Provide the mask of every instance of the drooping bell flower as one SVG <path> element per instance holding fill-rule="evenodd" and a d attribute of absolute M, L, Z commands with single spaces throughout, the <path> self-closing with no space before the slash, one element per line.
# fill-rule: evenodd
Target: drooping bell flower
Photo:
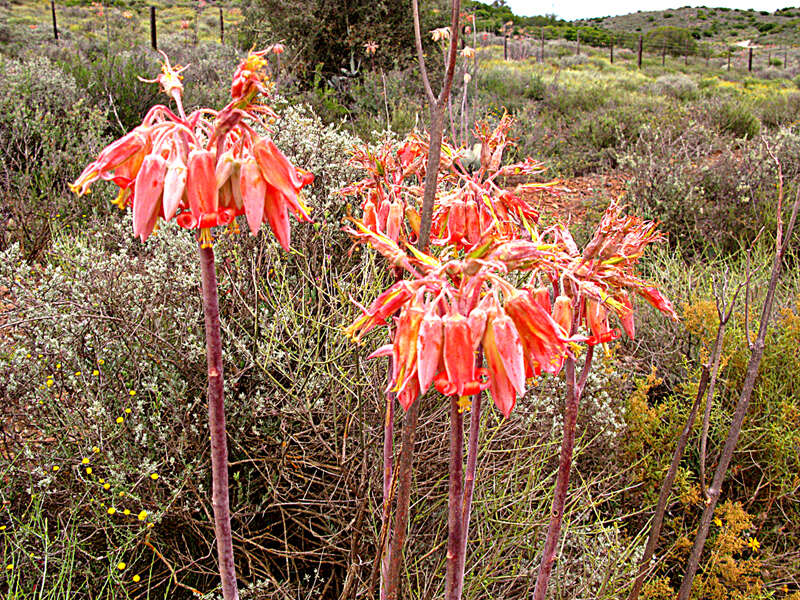
<path fill-rule="evenodd" d="M 429 309 L 425 314 L 420 325 L 417 341 L 417 365 L 420 393 L 425 393 L 436 375 L 440 370 L 440 365 L 444 340 L 443 333 L 443 323 L 442 318 Z"/>
<path fill-rule="evenodd" d="M 403 216 L 404 215 L 403 204 L 399 199 L 395 199 L 390 205 L 387 218 L 386 229 L 386 235 L 396 243 L 399 239 Z"/>
<path fill-rule="evenodd" d="M 524 394 L 525 388 L 525 369 L 522 344 L 518 333 L 511 319 L 503 313 L 499 313 L 488 320 L 483 341 L 483 349 L 487 364 L 490 377 L 490 390 L 494 403 L 504 416 L 508 417 L 515 405 L 517 396 Z"/>
<path fill-rule="evenodd" d="M 564 336 L 569 336 L 571 333 L 573 317 L 573 310 L 572 301 L 568 296 L 560 295 L 556 297 L 553 306 L 553 311 L 552 315 L 554 320 L 561 328 Z"/>
<path fill-rule="evenodd" d="M 545 310 L 526 293 L 519 293 L 505 303 L 504 309 L 513 321 L 522 342 L 529 373 L 536 374 L 542 371 L 554 373 L 558 372 L 565 351 L 567 339 L 562 335 L 562 329 Z"/>
<path fill-rule="evenodd" d="M 479 305 L 471 310 L 467 318 L 470 330 L 473 350 L 476 350 L 480 344 L 483 337 L 487 321 L 487 311 Z"/>
<path fill-rule="evenodd" d="M 678 316 L 671 302 L 656 288 L 652 286 L 643 286 L 636 289 L 637 292 L 651 305 L 669 317 L 672 321 L 678 321 Z"/>
<path fill-rule="evenodd" d="M 165 160 L 160 154 L 150 154 L 144 159 L 136 180 L 134 195 L 133 231 L 135 236 L 139 236 L 143 243 L 151 233 L 162 211 L 162 201 L 167 165 Z"/>
<path fill-rule="evenodd" d="M 615 297 L 625 308 L 625 310 L 618 313 L 621 325 L 629 339 L 633 340 L 635 337 L 635 326 L 632 303 L 626 291 L 622 291 Z"/>
<path fill-rule="evenodd" d="M 549 312 L 551 311 L 550 298 L 549 290 L 544 287 L 539 287 L 528 291 L 530 292 L 535 302 L 545 310 L 545 311 Z"/>
<path fill-rule="evenodd" d="M 413 292 L 407 281 L 399 281 L 386 290 L 375 299 L 368 309 L 363 309 L 363 314 L 345 329 L 345 334 L 357 343 L 363 336 L 377 326 L 384 324 L 386 319 L 397 311 L 413 296 Z"/>
<path fill-rule="evenodd" d="M 603 344 L 613 340 L 619 337 L 619 331 L 609 328 L 608 317 L 608 309 L 600 302 L 594 299 L 587 298 L 585 302 L 585 321 L 592 335 L 587 342 L 591 345 Z"/>
<path fill-rule="evenodd" d="M 444 363 L 448 379 L 456 386 L 456 393 L 460 396 L 464 395 L 464 387 L 466 383 L 475 379 L 475 362 L 471 332 L 468 320 L 461 314 L 454 312 L 443 317 L 444 333 Z"/>
<path fill-rule="evenodd" d="M 447 224 L 449 236 L 451 243 L 459 243 L 465 234 L 465 224 L 466 219 L 464 202 L 460 199 L 453 200 L 453 202 L 448 213 L 448 219 Z"/>
<path fill-rule="evenodd" d="M 177 144 L 173 144 L 166 165 L 166 172 L 164 184 L 163 210 L 164 218 L 168 220 L 174 217 L 179 207 L 183 197 L 185 189 L 187 176 L 187 168 Z"/>
<path fill-rule="evenodd" d="M 298 195 L 301 188 L 313 182 L 313 175 L 292 165 L 289 161 L 271 140 L 259 139 L 253 146 L 252 151 L 257 163 L 266 182 L 276 190 L 293 211 L 298 219 L 311 222 L 311 218 L 308 214 L 308 209 L 302 202 Z"/>
<path fill-rule="evenodd" d="M 480 211 L 476 202 L 470 199 L 465 204 L 465 233 L 464 237 L 467 243 L 471 246 L 480 242 L 482 233 L 481 224 Z"/>
<path fill-rule="evenodd" d="M 419 331 L 425 312 L 422 307 L 415 303 L 405 305 L 396 321 L 396 329 L 394 333 L 393 350 L 393 377 L 394 385 L 392 390 L 398 394 L 403 391 L 411 379 L 417 378 L 417 354 Z"/>
<path fill-rule="evenodd" d="M 74 183 L 69 186 L 72 192 L 80 196 L 89 192 L 91 184 L 101 178 L 109 179 L 113 178 L 112 172 L 133 158 L 136 168 L 127 170 L 124 174 L 126 181 L 118 183 L 121 187 L 120 183 L 129 184 L 136 175 L 146 152 L 150 146 L 151 127 L 140 126 L 130 132 L 103 149 L 95 160 L 87 166 Z"/>

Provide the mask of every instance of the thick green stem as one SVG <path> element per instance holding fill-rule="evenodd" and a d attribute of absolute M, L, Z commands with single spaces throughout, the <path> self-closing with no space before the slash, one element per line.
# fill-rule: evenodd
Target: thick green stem
<path fill-rule="evenodd" d="M 238 594 L 232 540 L 228 487 L 228 469 L 227 446 L 223 391 L 224 386 L 218 297 L 213 248 L 201 246 L 199 251 L 201 265 L 203 301 L 207 350 L 209 427 L 211 438 L 212 496 L 220 574 L 224 600 L 238 600 Z"/>

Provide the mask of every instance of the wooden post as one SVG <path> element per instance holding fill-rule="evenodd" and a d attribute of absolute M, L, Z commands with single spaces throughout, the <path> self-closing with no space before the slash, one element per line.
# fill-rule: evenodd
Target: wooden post
<path fill-rule="evenodd" d="M 751 47 L 749 48 L 748 63 L 748 71 L 752 73 L 753 53 L 753 48 Z"/>
<path fill-rule="evenodd" d="M 689 53 L 688 44 L 685 49 L 685 65 L 688 65 L 688 59 Z"/>
<path fill-rule="evenodd" d="M 665 65 L 666 49 L 666 40 L 662 45 L 662 67 L 666 66 Z"/>
<path fill-rule="evenodd" d="M 542 26 L 541 30 L 540 45 L 540 62 L 543 63 L 544 61 L 544 48 L 545 40 L 544 33 L 544 29 Z"/>
<path fill-rule="evenodd" d="M 784 50 L 784 54 L 783 69 L 786 69 L 787 61 L 787 51 L 785 47 Z"/>
<path fill-rule="evenodd" d="M 638 52 L 637 65 L 640 70 L 642 68 L 643 48 L 643 36 L 640 35 L 639 39 L 638 48 Z"/>
<path fill-rule="evenodd" d="M 770 49 L 768 52 L 768 59 L 767 66 L 770 67 L 772 62 L 771 54 L 772 54 Z"/>
<path fill-rule="evenodd" d="M 150 6 L 150 27 L 151 41 L 151 45 L 154 50 L 158 50 L 157 43 L 156 18 L 156 6 Z"/>
<path fill-rule="evenodd" d="M 220 36 L 220 44 L 224 44 L 224 27 L 223 10 L 220 6 L 219 10 L 219 14 Z"/>
<path fill-rule="evenodd" d="M 727 70 L 730 71 L 731 65 L 731 53 L 730 49 L 728 49 L 727 56 Z"/>
<path fill-rule="evenodd" d="M 613 38 L 610 43 L 610 63 L 613 64 L 614 62 L 614 45 Z"/>
<path fill-rule="evenodd" d="M 52 16 L 53 30 L 54 40 L 58 40 L 59 38 L 57 24 L 55 5 L 55 1 L 51 0 L 51 10 Z"/>
<path fill-rule="evenodd" d="M 580 55 L 580 32 L 578 31 L 576 35 L 577 35 L 577 42 L 576 55 Z"/>

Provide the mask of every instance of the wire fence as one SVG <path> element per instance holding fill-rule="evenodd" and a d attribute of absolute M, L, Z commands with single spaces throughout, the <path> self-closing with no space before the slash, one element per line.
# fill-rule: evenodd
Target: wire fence
<path fill-rule="evenodd" d="M 682 34 L 653 31 L 647 33 L 599 31 L 593 28 L 564 30 L 552 27 L 544 27 L 526 34 L 504 35 L 486 31 L 465 34 L 463 40 L 481 47 L 502 45 L 507 60 L 537 60 L 541 62 L 548 58 L 546 48 L 558 40 L 560 56 L 605 53 L 611 62 L 635 60 L 640 69 L 646 64 L 660 63 L 664 67 L 668 58 L 682 60 L 685 65 L 703 63 L 710 67 L 732 70 L 757 71 L 767 69 L 800 69 L 800 44 L 770 45 L 741 44 L 733 45 L 717 42 L 696 40 L 686 32 L 682 39 L 675 39 Z M 66 35 L 74 37 L 105 37 L 108 46 L 122 29 L 128 39 L 147 40 L 154 49 L 158 49 L 159 40 L 163 35 L 177 36 L 187 44 L 197 44 L 201 38 L 229 44 L 236 43 L 245 19 L 239 6 L 211 0 L 172 2 L 164 6 L 145 6 L 126 8 L 111 7 L 94 1 L 88 8 L 62 5 L 50 0 L 49 15 L 52 25 L 52 36 L 57 40 Z"/>
<path fill-rule="evenodd" d="M 539 35 L 498 35 L 492 32 L 478 32 L 476 36 L 469 36 L 479 47 L 503 46 L 506 60 L 525 60 L 534 59 L 542 62 L 547 58 L 553 42 L 558 41 L 561 55 L 573 54 L 580 55 L 604 53 L 612 63 L 621 60 L 636 60 L 639 68 L 645 64 L 660 63 L 664 67 L 668 58 L 682 60 L 686 65 L 699 63 L 717 68 L 753 71 L 769 68 L 777 69 L 800 68 L 800 45 L 751 45 L 745 43 L 734 45 L 717 42 L 704 42 L 693 39 L 678 40 L 652 35 L 622 32 L 607 36 L 607 39 L 581 39 L 580 32 L 571 38 L 555 36 L 546 28 L 542 28 Z"/>
<path fill-rule="evenodd" d="M 149 5 L 125 7 L 109 6 L 99 2 L 83 7 L 64 5 L 50 0 L 46 18 L 52 28 L 52 39 L 105 37 L 108 45 L 122 37 L 128 40 L 136 39 L 149 42 L 153 49 L 158 49 L 159 41 L 164 35 L 177 36 L 187 44 L 196 44 L 202 39 L 231 44 L 237 40 L 243 17 L 241 9 L 228 3 L 201 0 L 197 1 L 170 2 L 164 6 Z M 41 24 L 30 24 L 31 29 L 37 29 Z"/>

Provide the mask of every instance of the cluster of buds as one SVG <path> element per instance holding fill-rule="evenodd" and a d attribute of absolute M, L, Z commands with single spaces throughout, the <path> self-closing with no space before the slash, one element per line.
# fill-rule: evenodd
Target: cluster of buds
<path fill-rule="evenodd" d="M 509 175 L 539 176 L 544 170 L 542 163 L 531 159 L 501 167 L 502 153 L 511 142 L 507 135 L 513 121 L 506 113 L 493 130 L 485 123 L 478 123 L 474 131 L 481 143 L 476 144 L 480 158 L 479 168 L 470 173 L 463 165 L 468 162 L 471 150 L 459 149 L 443 142 L 439 177 L 440 189 L 435 200 L 431 232 L 432 245 L 452 246 L 469 251 L 489 238 L 496 240 L 512 240 L 538 221 L 538 212 L 530 203 L 499 186 L 498 180 Z M 418 235 L 428 146 L 428 141 L 414 132 L 401 142 L 394 144 L 387 143 L 375 150 L 357 149 L 349 163 L 367 172 L 367 177 L 348 186 L 339 192 L 346 196 L 358 196 L 361 200 L 362 217 L 359 222 L 367 229 L 385 235 L 395 241 L 413 242 Z M 559 194 L 558 181 L 528 184 L 526 188 Z"/>
<path fill-rule="evenodd" d="M 261 115 L 275 116 L 268 107 L 254 103 L 257 97 L 270 91 L 270 84 L 263 70 L 263 51 L 250 54 L 239 66 L 234 75 L 230 103 L 220 111 L 201 109 L 185 116 L 182 104 L 183 85 L 179 74 L 184 68 L 172 67 L 166 59 L 161 73 L 155 80 L 177 104 L 178 116 L 163 104 L 153 107 L 146 115 L 141 125 L 104 149 L 70 187 L 78 195 L 88 193 L 96 180 L 110 180 L 120 188 L 115 202 L 121 209 L 132 205 L 134 234 L 144 241 L 154 230 L 159 220 L 175 219 L 180 228 L 200 231 L 200 239 L 205 247 L 211 243 L 211 227 L 229 226 L 236 231 L 235 216 L 244 215 L 254 236 L 267 221 L 281 245 L 287 250 L 290 242 L 289 209 L 301 220 L 311 220 L 300 195 L 300 190 L 314 180 L 311 174 L 292 165 L 270 139 L 259 135 L 253 126 L 263 125 Z"/>

